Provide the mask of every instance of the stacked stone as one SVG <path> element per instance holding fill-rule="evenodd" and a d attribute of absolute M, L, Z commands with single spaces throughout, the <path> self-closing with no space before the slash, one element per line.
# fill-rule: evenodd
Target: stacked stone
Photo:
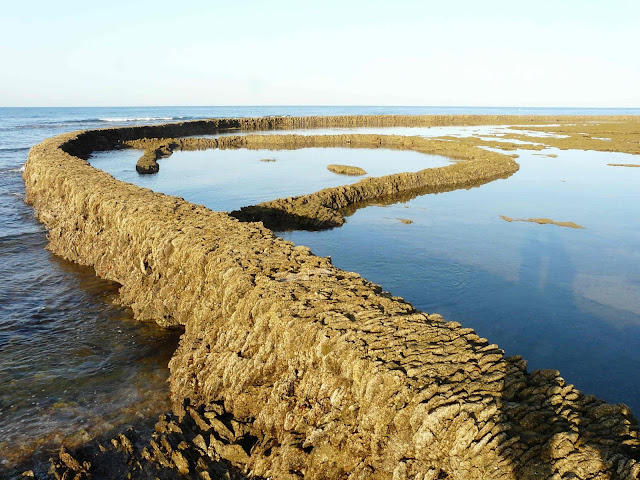
<path fill-rule="evenodd" d="M 280 239 L 260 224 L 240 222 L 228 215 L 118 181 L 88 165 L 81 157 L 105 144 L 103 131 L 59 136 L 32 148 L 24 173 L 28 199 L 49 230 L 49 250 L 66 258 L 93 267 L 100 276 L 120 283 L 122 303 L 131 306 L 136 317 L 166 326 L 182 325 L 185 331 L 171 362 L 171 392 L 175 415 L 190 427 L 180 433 L 167 421 L 142 457 L 149 463 L 186 475 L 210 473 L 219 455 L 249 474 L 277 478 L 511 479 L 544 478 L 638 478 L 640 454 L 637 422 L 625 405 L 609 405 L 566 385 L 555 370 L 528 373 L 521 358 L 504 358 L 502 350 L 456 323 L 422 313 L 354 273 L 338 270 L 328 260 Z M 153 127 L 121 129 L 122 140 L 152 136 Z M 184 136 L 193 133 L 188 126 L 161 127 Z M 88 475 L 99 464 L 76 462 Z M 117 444 L 128 451 L 124 439 Z M 486 167 L 473 170 L 480 176 Z"/>

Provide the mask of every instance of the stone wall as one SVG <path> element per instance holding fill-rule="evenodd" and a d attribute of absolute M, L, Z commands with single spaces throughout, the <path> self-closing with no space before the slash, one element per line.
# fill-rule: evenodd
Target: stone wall
<path fill-rule="evenodd" d="M 155 127 L 136 127 L 67 134 L 44 141 L 31 150 L 24 174 L 28 201 L 49 230 L 49 250 L 65 258 L 95 268 L 97 275 L 121 283 L 121 301 L 132 308 L 136 318 L 166 326 L 183 325 L 185 330 L 171 363 L 170 389 L 176 415 L 192 415 L 195 407 L 206 419 L 201 429 L 212 434 L 204 446 L 192 439 L 197 449 L 222 440 L 218 421 L 242 431 L 241 438 L 226 440 L 231 445 L 241 445 L 247 456 L 230 446 L 230 460 L 255 475 L 278 478 L 511 479 L 548 478 L 639 478 L 640 458 L 637 421 L 625 405 L 611 405 L 566 385 L 557 371 L 526 372 L 526 362 L 519 357 L 505 358 L 502 351 L 467 328 L 421 312 L 354 273 L 339 270 L 327 259 L 312 255 L 308 249 L 280 239 L 259 223 L 247 223 L 176 198 L 115 180 L 82 160 L 93 150 L 107 148 L 125 140 L 210 134 L 223 127 L 254 128 L 370 124 L 402 124 L 402 117 L 333 117 L 326 119 L 273 118 L 193 122 Z M 429 122 L 448 124 L 446 117 L 427 117 Z"/>

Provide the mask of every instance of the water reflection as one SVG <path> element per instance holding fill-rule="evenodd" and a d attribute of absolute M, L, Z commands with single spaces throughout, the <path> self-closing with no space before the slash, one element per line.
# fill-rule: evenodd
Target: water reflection
<path fill-rule="evenodd" d="M 565 239 L 560 236 L 559 228 L 535 228 L 537 225 L 527 225 L 526 233 L 521 250 L 522 261 L 520 265 L 519 281 L 533 285 L 537 285 L 538 294 L 542 296 L 548 296 L 560 294 L 571 296 L 572 292 L 571 287 L 576 271 L 565 248 Z"/>
<path fill-rule="evenodd" d="M 615 317 L 610 319 L 612 326 L 621 326 L 640 323 L 640 285 L 632 283 L 631 280 L 621 275 L 600 275 L 583 273 L 575 277 L 573 286 L 578 307 L 584 311 L 605 318 L 611 318 L 605 312 L 611 309 L 619 312 Z"/>

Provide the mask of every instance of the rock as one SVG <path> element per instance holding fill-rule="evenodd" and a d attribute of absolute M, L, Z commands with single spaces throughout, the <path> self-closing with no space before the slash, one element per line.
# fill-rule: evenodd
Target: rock
<path fill-rule="evenodd" d="M 249 457 L 242 447 L 236 444 L 229 444 L 225 445 L 223 444 L 216 450 L 221 457 L 229 461 L 234 464 L 245 464 L 249 461 Z"/>
<path fill-rule="evenodd" d="M 59 454 L 60 460 L 71 470 L 78 473 L 82 472 L 86 473 L 90 467 L 90 464 L 84 463 L 86 464 L 82 465 L 74 458 L 70 454 L 64 447 L 61 447 Z"/>
<path fill-rule="evenodd" d="M 367 172 L 363 169 L 359 167 L 353 166 L 333 164 L 327 166 L 328 170 L 334 173 L 345 175 L 349 175 L 356 176 L 365 175 Z"/>
<path fill-rule="evenodd" d="M 191 407 L 187 407 L 188 412 L 195 422 L 199 429 L 205 432 L 209 431 L 211 429 L 211 425 L 205 421 L 195 409 Z"/>
<path fill-rule="evenodd" d="M 178 470 L 181 474 L 185 475 L 189 474 L 189 463 L 182 454 L 178 451 L 173 451 L 171 455 L 172 460 Z"/>
<path fill-rule="evenodd" d="M 577 224 L 573 222 L 560 222 L 556 221 L 546 218 L 536 218 L 520 219 L 516 219 L 500 215 L 499 214 L 499 217 L 508 222 L 525 222 L 541 224 L 549 224 L 577 229 L 584 229 L 584 227 Z"/>

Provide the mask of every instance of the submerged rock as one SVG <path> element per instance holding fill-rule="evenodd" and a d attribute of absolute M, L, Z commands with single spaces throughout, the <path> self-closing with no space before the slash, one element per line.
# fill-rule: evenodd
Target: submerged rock
<path fill-rule="evenodd" d="M 535 218 L 521 219 L 506 217 L 508 216 L 499 215 L 499 217 L 508 222 L 527 222 L 541 224 L 550 224 L 565 227 L 577 229 L 584 229 L 585 227 L 579 225 L 573 222 L 560 222 L 556 221 L 546 218 Z"/>

